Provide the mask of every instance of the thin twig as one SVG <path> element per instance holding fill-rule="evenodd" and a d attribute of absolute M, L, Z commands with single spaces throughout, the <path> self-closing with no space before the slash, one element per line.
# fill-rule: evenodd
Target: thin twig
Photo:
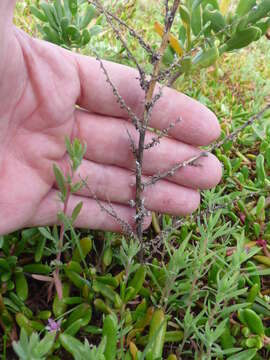
<path fill-rule="evenodd" d="M 98 198 L 93 192 L 92 190 L 87 183 L 85 179 L 80 178 L 84 186 L 89 192 L 91 196 L 97 203 L 101 210 L 105 212 L 119 223 L 124 233 L 131 237 L 132 238 L 136 238 L 136 236 L 133 231 L 131 226 L 127 222 L 120 218 L 115 210 L 109 200 L 107 202 L 108 207 L 105 206 Z"/>
<path fill-rule="evenodd" d="M 135 159 L 136 157 L 136 145 L 134 140 L 128 129 L 126 129 L 126 131 L 128 135 L 130 143 L 131 150 L 134 156 Z"/>
<path fill-rule="evenodd" d="M 269 104 L 259 112 L 247 120 L 243 125 L 238 128 L 233 132 L 227 136 L 222 140 L 212 145 L 209 150 L 211 152 L 219 148 L 227 142 L 233 140 L 247 127 L 251 125 L 257 120 L 261 118 L 264 114 L 264 113 L 270 109 L 270 104 Z"/>
<path fill-rule="evenodd" d="M 209 152 L 213 152 L 215 150 L 219 148 L 223 145 L 228 141 L 234 140 L 245 128 L 253 124 L 257 120 L 262 117 L 265 112 L 270 109 L 270 103 L 265 108 L 258 113 L 254 115 L 249 119 L 241 126 L 222 140 L 213 144 L 209 149 L 209 150 L 201 152 L 200 154 L 180 163 L 174 165 L 168 170 L 164 172 L 155 174 L 149 178 L 149 180 L 143 183 L 144 188 L 145 187 L 152 185 L 165 178 L 174 176 L 174 175 L 178 170 L 187 166 L 194 166 L 197 160 L 203 157 L 207 157 Z"/>
<path fill-rule="evenodd" d="M 107 16 L 113 19 L 128 30 L 131 36 L 138 40 L 139 43 L 146 52 L 150 55 L 152 59 L 156 59 L 156 55 L 154 51 L 144 40 L 140 35 L 125 22 L 108 10 L 106 10 Z M 88 1 L 89 3 L 93 5 L 102 13 L 103 9 L 95 1 L 89 0 Z"/>
<path fill-rule="evenodd" d="M 162 130 L 160 132 L 157 136 L 152 138 L 151 142 L 145 145 L 144 149 L 147 150 L 155 146 L 156 145 L 160 144 L 160 140 L 168 135 L 169 131 L 175 127 L 181 120 L 181 118 L 178 118 L 175 122 L 170 124 L 167 128 L 165 128 Z"/>
<path fill-rule="evenodd" d="M 176 171 L 177 171 L 188 166 L 192 166 L 196 165 L 196 161 L 203 157 L 207 157 L 208 153 L 205 151 L 185 161 L 176 164 L 168 170 L 166 171 L 155 174 L 149 178 L 149 180 L 143 183 L 143 186 L 146 187 L 152 185 L 165 178 L 171 177 L 175 175 Z"/>
<path fill-rule="evenodd" d="M 215 211 L 228 209 L 228 204 L 220 205 L 216 205 L 205 209 L 198 214 L 196 213 L 187 217 L 182 218 L 178 219 L 177 218 L 173 219 L 173 224 L 167 227 L 160 232 L 155 238 L 150 240 L 150 246 L 154 248 L 149 255 L 146 260 L 149 261 L 153 258 L 156 253 L 162 256 L 162 252 L 159 250 L 164 243 L 164 239 L 169 237 L 168 236 L 172 233 L 178 230 L 187 223 L 192 223 L 190 222 L 196 221 L 196 218 L 202 218 L 210 215 L 215 213 Z M 239 200 L 251 198 L 259 194 L 256 192 L 250 194 L 236 197 L 230 205 L 235 206 Z"/>
<path fill-rule="evenodd" d="M 107 83 L 108 82 L 112 89 L 113 93 L 116 98 L 118 103 L 120 103 L 120 107 L 126 110 L 128 116 L 136 129 L 137 130 L 141 129 L 140 120 L 136 115 L 126 103 L 123 98 L 119 93 L 116 87 L 112 81 L 102 61 L 96 52 L 95 53 L 97 61 L 99 61 L 101 69 L 105 75 Z"/>
<path fill-rule="evenodd" d="M 143 90 L 145 85 L 146 87 L 146 75 L 144 71 L 138 62 L 136 58 L 132 53 L 129 48 L 119 29 L 117 29 L 113 22 L 111 18 L 108 14 L 107 11 L 102 5 L 99 0 L 95 0 L 94 3 L 96 3 L 99 7 L 102 12 L 105 16 L 107 21 L 111 27 L 114 32 L 116 36 L 120 41 L 127 52 L 128 58 L 132 61 L 133 61 L 140 75 L 140 83 Z"/>

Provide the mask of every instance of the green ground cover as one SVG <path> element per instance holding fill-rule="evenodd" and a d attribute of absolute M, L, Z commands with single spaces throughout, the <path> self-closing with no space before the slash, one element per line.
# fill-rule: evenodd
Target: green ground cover
<path fill-rule="evenodd" d="M 155 222 L 145 234 L 145 264 L 138 263 L 139 246 L 119 235 L 97 231 L 82 231 L 69 236 L 80 240 L 83 254 L 79 254 L 78 248 L 69 241 L 62 265 L 65 297 L 61 302 L 56 296 L 47 303 L 48 285 L 33 278 L 31 274 L 50 275 L 54 269 L 55 237 L 56 229 L 27 229 L 0 238 L 0 353 L 2 359 L 16 359 L 11 343 L 22 331 L 20 343 L 15 349 L 18 354 L 33 353 L 35 347 L 48 349 L 38 359 L 98 359 L 98 353 L 82 345 L 85 339 L 101 351 L 105 348 L 105 359 L 114 359 L 114 347 L 117 342 L 117 359 L 155 359 L 148 354 L 163 344 L 162 359 L 270 359 L 270 225 L 269 220 L 270 210 L 270 110 L 241 133 L 235 141 L 228 141 L 214 153 L 224 165 L 224 175 L 221 183 L 214 190 L 203 191 L 200 209 L 194 215 L 181 219 L 181 225 L 160 240 L 158 236 L 159 231 L 168 228 L 179 219 L 156 214 Z M 175 88 L 201 101 L 216 113 L 221 123 L 223 138 L 242 125 L 270 101 L 270 43 L 265 37 L 237 54 L 231 53 L 219 59 L 217 64 L 190 77 L 180 77 L 175 84 Z M 153 1 L 106 2 L 123 19 L 134 26 L 147 41 L 158 44 L 159 38 L 153 30 L 154 22 L 161 19 L 161 3 Z M 129 60 L 110 29 L 105 28 L 82 52 L 92 55 L 91 48 L 95 48 L 100 57 L 127 64 Z M 29 8 L 35 1 L 22 1 L 17 4 L 15 23 L 30 34 L 40 36 Z M 56 338 L 50 334 L 45 337 L 48 319 L 61 320 Z M 141 63 L 147 62 L 144 56 L 131 37 L 126 34 L 127 41 Z M 21 359 L 34 359 L 33 355 L 21 355 Z M 37 337 L 45 339 L 43 344 Z"/>

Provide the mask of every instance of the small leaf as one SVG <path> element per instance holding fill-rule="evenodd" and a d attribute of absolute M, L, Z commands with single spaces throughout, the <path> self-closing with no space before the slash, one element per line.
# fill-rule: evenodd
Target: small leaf
<path fill-rule="evenodd" d="M 65 14 L 64 11 L 64 10 L 63 6 L 62 8 L 61 0 L 54 0 L 54 6 L 58 20 L 59 23 Z"/>
<path fill-rule="evenodd" d="M 28 297 L 28 284 L 25 276 L 23 273 L 19 273 L 15 275 L 16 291 L 16 292 L 18 296 L 22 301 L 26 301 L 26 300 Z"/>
<path fill-rule="evenodd" d="M 45 238 L 54 242 L 55 240 L 55 239 L 52 235 L 50 231 L 51 230 L 47 230 L 49 229 L 44 227 L 39 227 L 38 229 L 40 232 Z"/>
<path fill-rule="evenodd" d="M 43 14 L 38 8 L 34 6 L 30 6 L 30 10 L 33 15 L 40 20 L 44 22 L 47 22 L 47 18 L 45 14 L 44 16 L 44 12 Z"/>
<path fill-rule="evenodd" d="M 72 146 L 70 140 L 68 137 L 65 137 L 65 143 L 67 151 L 70 157 L 73 153 L 72 148 Z M 66 23 L 67 18 L 65 21 Z"/>
<path fill-rule="evenodd" d="M 84 17 L 81 18 L 80 27 L 80 29 L 82 29 L 86 28 L 95 16 L 96 15 L 96 11 L 93 5 L 89 5 L 86 10 Z"/>
<path fill-rule="evenodd" d="M 42 236 L 38 240 L 36 249 L 35 254 L 35 262 L 40 262 L 40 261 L 42 258 L 44 250 L 46 243 L 46 238 Z"/>
<path fill-rule="evenodd" d="M 82 182 L 78 182 L 76 183 L 71 185 L 71 192 L 74 193 L 78 192 L 83 186 L 83 183 Z"/>
<path fill-rule="evenodd" d="M 59 338 L 60 342 L 64 349 L 73 355 L 75 359 L 82 359 L 81 353 L 83 353 L 84 348 L 83 344 L 72 336 L 67 334 L 61 334 Z"/>
<path fill-rule="evenodd" d="M 98 25 L 95 25 L 91 27 L 89 31 L 90 32 L 90 36 L 92 37 L 97 35 L 102 32 L 103 29 L 102 26 Z"/>
<path fill-rule="evenodd" d="M 40 6 L 42 9 L 50 25 L 53 30 L 58 31 L 58 25 L 56 21 L 54 13 L 53 8 L 52 6 L 44 2 L 40 4 Z"/>
<path fill-rule="evenodd" d="M 69 25 L 66 30 L 66 32 L 71 39 L 71 40 L 75 42 L 80 40 L 81 35 L 79 30 L 76 26 L 72 25 Z"/>
<path fill-rule="evenodd" d="M 73 223 L 76 220 L 82 208 L 83 204 L 82 200 L 81 202 L 78 203 L 74 209 L 72 213 L 71 219 Z"/>
<path fill-rule="evenodd" d="M 257 349 L 252 349 L 248 350 L 245 350 L 239 353 L 233 355 L 228 358 L 227 360 L 249 360 L 253 359 L 257 352 Z"/>
<path fill-rule="evenodd" d="M 78 9 L 78 5 L 77 0 L 69 0 L 69 8 L 72 15 L 75 16 L 77 13 Z"/>
<path fill-rule="evenodd" d="M 192 7 L 192 11 L 193 11 L 204 1 L 202 0 L 194 0 Z"/>
<path fill-rule="evenodd" d="M 56 180 L 58 186 L 61 192 L 63 200 L 65 200 L 65 199 L 67 195 L 67 190 L 64 176 L 62 172 L 57 165 L 54 164 L 53 167 L 54 173 Z"/>
<path fill-rule="evenodd" d="M 223 333 L 226 327 L 226 325 L 228 321 L 228 319 L 224 319 L 217 327 L 213 333 L 212 334 L 211 340 L 214 342 L 216 342 L 220 337 Z"/>
<path fill-rule="evenodd" d="M 44 38 L 45 40 L 58 45 L 61 45 L 61 40 L 57 32 L 51 27 L 47 25 L 46 25 L 42 27 L 42 30 L 41 30 L 44 35 Z"/>
<path fill-rule="evenodd" d="M 42 357 L 49 353 L 54 343 L 56 335 L 56 332 L 51 332 L 47 334 L 46 335 L 37 345 L 34 350 L 35 354 L 40 357 Z"/>

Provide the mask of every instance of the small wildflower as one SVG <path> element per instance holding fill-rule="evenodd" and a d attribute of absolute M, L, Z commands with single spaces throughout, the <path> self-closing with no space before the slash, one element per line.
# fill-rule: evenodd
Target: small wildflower
<path fill-rule="evenodd" d="M 244 249 L 246 254 L 248 255 L 250 252 L 250 248 L 249 247 L 245 247 Z"/>
<path fill-rule="evenodd" d="M 50 318 L 49 320 L 48 318 L 48 325 L 46 326 L 46 330 L 47 330 L 51 332 L 57 331 L 56 332 L 60 331 L 61 327 L 61 321 L 62 321 L 61 319 L 57 321 L 54 320 Z"/>

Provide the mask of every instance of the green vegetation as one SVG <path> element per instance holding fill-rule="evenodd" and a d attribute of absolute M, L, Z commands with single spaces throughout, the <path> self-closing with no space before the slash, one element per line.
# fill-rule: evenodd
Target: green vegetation
<path fill-rule="evenodd" d="M 179 220 L 156 214 L 154 224 L 145 234 L 145 264 L 138 263 L 139 244 L 120 235 L 94 231 L 73 231 L 72 220 L 63 215 L 61 219 L 67 230 L 62 250 L 65 254 L 61 263 L 55 261 L 59 245 L 58 228 L 27 229 L 0 238 L 0 346 L 2 359 L 12 359 L 15 351 L 20 359 L 68 359 L 70 354 L 75 359 L 147 359 L 226 359 L 233 360 L 270 359 L 270 225 L 269 221 L 270 211 L 270 110 L 255 122 L 243 130 L 235 141 L 226 141 L 215 153 L 224 166 L 224 175 L 221 183 L 214 190 L 203 191 L 200 209 L 193 215 Z M 238 53 L 228 53 L 208 64 L 206 69 L 197 70 L 190 76 L 183 72 L 174 84 L 175 88 L 199 100 L 215 112 L 221 123 L 223 139 L 242 125 L 269 102 L 270 80 L 270 42 L 264 37 Z M 162 1 L 105 1 L 121 19 L 129 22 L 149 43 L 160 44 L 160 37 L 155 31 L 155 21 L 162 22 Z M 131 65 L 126 52 L 102 18 L 98 18 L 98 31 L 85 41 L 85 33 L 67 39 L 71 48 L 82 48 L 81 53 L 93 54 L 92 48 L 103 58 Z M 29 8 L 39 2 L 27 0 L 17 3 L 15 23 L 34 36 L 49 36 L 46 29 L 37 26 Z M 59 299 L 57 293 L 47 304 L 48 282 L 56 271 L 61 272 L 63 299 Z M 75 167 L 79 165 L 84 150 L 79 145 L 67 143 L 70 157 Z M 144 63 L 149 60 L 127 32 L 125 38 L 139 62 Z M 64 202 L 67 182 L 71 185 L 71 179 L 64 179 L 56 168 L 55 173 Z M 244 16 L 248 13 L 247 3 L 254 5 L 256 1 L 245 0 L 236 10 Z M 214 15 L 216 1 L 212 1 L 208 16 Z M 160 240 L 159 228 L 168 230 Z M 19 341 L 11 343 L 16 339 L 16 332 L 20 332 Z M 173 220 L 178 224 L 177 229 L 172 226 Z"/>

